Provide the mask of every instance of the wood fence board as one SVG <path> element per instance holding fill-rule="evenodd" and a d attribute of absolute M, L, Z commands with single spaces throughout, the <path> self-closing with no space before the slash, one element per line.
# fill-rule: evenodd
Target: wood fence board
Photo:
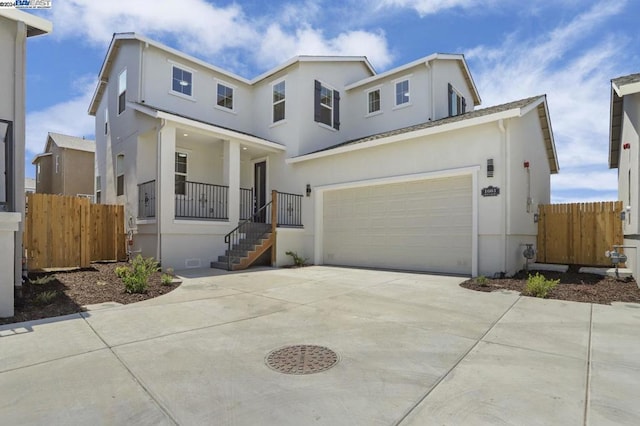
<path fill-rule="evenodd" d="M 40 194 L 29 194 L 29 210 L 25 219 L 25 230 L 23 242 L 27 254 L 29 270 L 56 267 L 89 267 L 91 261 L 124 259 L 126 255 L 124 232 L 124 206 L 94 205 L 86 198 Z"/>
<path fill-rule="evenodd" d="M 621 245 L 623 241 L 622 224 L 620 218 L 622 202 L 612 202 L 543 205 L 539 205 L 539 217 L 537 243 L 537 258 L 540 262 L 598 266 L 611 266 L 610 260 L 605 256 L 605 251 L 611 250 L 613 245 Z"/>

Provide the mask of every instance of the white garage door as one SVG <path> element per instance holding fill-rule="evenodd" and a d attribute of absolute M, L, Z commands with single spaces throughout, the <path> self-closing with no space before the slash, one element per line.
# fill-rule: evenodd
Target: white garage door
<path fill-rule="evenodd" d="M 470 175 L 327 191 L 324 193 L 323 218 L 323 259 L 325 264 L 426 271 L 461 274 L 471 274 L 472 238 L 472 181 Z"/>

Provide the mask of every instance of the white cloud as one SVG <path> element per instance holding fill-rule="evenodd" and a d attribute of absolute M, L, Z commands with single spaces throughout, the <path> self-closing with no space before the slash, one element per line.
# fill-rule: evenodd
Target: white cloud
<path fill-rule="evenodd" d="M 72 98 L 50 106 L 41 110 L 28 113 L 26 117 L 26 143 L 27 159 L 29 159 L 29 155 L 33 156 L 39 153 L 43 152 L 45 145 L 48 132 L 54 132 L 81 137 L 79 136 L 93 137 L 95 130 L 94 118 L 87 114 L 87 109 L 94 91 L 95 85 L 95 80 L 88 84 L 85 79 L 81 92 Z"/>
<path fill-rule="evenodd" d="M 387 8 L 394 7 L 414 9 L 420 16 L 435 14 L 443 10 L 457 8 L 461 8 L 465 9 L 473 7 L 485 7 L 497 3 L 497 0 L 378 0 L 378 8 Z"/>
<path fill-rule="evenodd" d="M 50 17 L 53 21 L 55 29 L 52 36 L 63 38 L 82 38 L 88 42 L 101 47 L 106 47 L 114 32 L 136 32 L 168 43 L 187 53 L 196 55 L 220 66 L 233 68 L 235 72 L 254 67 L 264 70 L 299 54 L 314 55 L 367 55 L 376 66 L 384 67 L 390 64 L 392 56 L 389 51 L 384 33 L 354 30 L 344 31 L 329 38 L 319 29 L 312 26 L 320 6 L 313 2 L 285 5 L 282 10 L 278 7 L 276 16 L 249 17 L 241 6 L 234 3 L 228 6 L 217 6 L 204 0 L 138 0 L 134 1 L 124 0 L 97 1 L 93 0 L 64 0 L 51 9 Z M 238 57 L 246 58 L 243 65 L 239 63 Z"/>
<path fill-rule="evenodd" d="M 602 190 L 617 191 L 616 171 L 608 171 L 609 81 L 618 74 L 619 58 L 625 57 L 624 50 L 628 48 L 626 38 L 618 34 L 599 35 L 597 29 L 610 17 L 621 12 L 625 2 L 601 1 L 569 22 L 561 24 L 554 30 L 535 39 L 521 39 L 517 33 L 510 35 L 501 46 L 493 47 L 479 46 L 468 52 L 467 57 L 485 105 L 491 105 L 545 93 L 548 97 L 550 113 L 561 171 L 559 177 L 552 180 L 552 190 L 592 188 Z"/>

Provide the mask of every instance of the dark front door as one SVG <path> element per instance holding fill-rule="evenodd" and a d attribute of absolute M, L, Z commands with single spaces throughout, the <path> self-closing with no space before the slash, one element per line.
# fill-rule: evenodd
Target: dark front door
<path fill-rule="evenodd" d="M 266 160 L 261 162 L 255 163 L 254 168 L 254 180 L 255 202 L 255 212 L 258 212 L 266 203 Z M 255 221 L 264 223 L 266 220 L 266 212 L 264 209 L 260 214 L 256 216 Z"/>

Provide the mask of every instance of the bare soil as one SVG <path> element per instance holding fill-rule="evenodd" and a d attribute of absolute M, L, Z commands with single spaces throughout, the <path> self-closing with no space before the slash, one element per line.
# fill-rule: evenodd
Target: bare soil
<path fill-rule="evenodd" d="M 547 298 L 554 299 L 588 303 L 607 304 L 614 302 L 640 303 L 640 291 L 634 278 L 625 278 L 619 279 L 592 274 L 578 273 L 579 266 L 573 266 L 565 273 L 538 271 L 548 279 L 555 280 L 559 279 L 561 283 L 548 293 Z M 471 279 L 459 284 L 465 288 L 479 291 L 488 292 L 504 289 L 517 291 L 523 294 L 529 274 L 522 271 L 512 277 L 506 278 L 488 279 L 484 284 L 476 279 Z M 535 274 L 537 271 L 530 274 Z"/>
<path fill-rule="evenodd" d="M 180 283 L 173 283 L 167 286 L 161 283 L 161 272 L 156 272 L 149 279 L 147 292 L 140 294 L 130 294 L 125 292 L 125 288 L 120 278 L 115 275 L 115 268 L 128 264 L 124 262 L 116 263 L 92 263 L 90 268 L 59 272 L 30 273 L 29 278 L 22 288 L 22 298 L 18 300 L 14 316 L 10 318 L 0 318 L 0 325 L 65 315 L 85 311 L 84 306 L 107 302 L 117 302 L 123 304 L 129 304 L 160 296 L 169 292 L 178 287 Z M 43 300 L 43 293 L 53 294 L 52 300 L 48 301 Z M 39 281 L 49 281 L 45 283 L 33 283 Z"/>

